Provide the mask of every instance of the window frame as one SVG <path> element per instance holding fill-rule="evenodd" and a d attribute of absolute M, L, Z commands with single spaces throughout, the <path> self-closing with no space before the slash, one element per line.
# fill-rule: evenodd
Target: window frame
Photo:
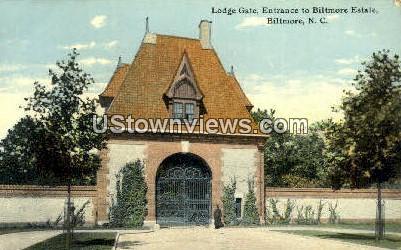
<path fill-rule="evenodd" d="M 191 122 L 196 118 L 199 116 L 199 111 L 196 100 L 188 99 L 179 99 L 175 98 L 172 102 L 171 107 L 171 116 L 173 119 L 186 120 Z M 176 104 L 180 104 L 182 108 L 182 113 L 177 113 L 176 110 Z M 192 112 L 190 113 L 186 110 L 188 110 L 187 106 L 190 106 L 188 105 L 192 106 Z M 188 117 L 190 114 L 192 117 L 190 120 Z M 181 114 L 180 117 L 177 117 L 177 114 Z"/>
<path fill-rule="evenodd" d="M 175 119 L 183 119 L 185 116 L 185 112 L 184 107 L 185 107 L 184 103 L 176 101 L 174 101 L 172 107 L 173 107 L 172 110 L 172 117 Z M 177 110 L 176 108 L 179 104 L 181 107 L 181 113 L 176 112 Z M 178 114 L 180 114 L 180 117 L 177 117 Z"/>
<path fill-rule="evenodd" d="M 184 107 L 184 119 L 185 119 L 191 122 L 195 117 L 195 104 L 191 102 L 186 102 L 184 105 L 185 109 Z M 192 107 L 192 111 L 190 114 L 187 109 L 188 106 L 191 106 Z M 189 115 L 193 116 L 191 117 L 193 118 L 189 118 Z"/>

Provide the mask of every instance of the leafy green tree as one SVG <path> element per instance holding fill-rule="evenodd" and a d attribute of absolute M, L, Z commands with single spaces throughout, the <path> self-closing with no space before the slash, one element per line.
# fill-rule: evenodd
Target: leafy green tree
<path fill-rule="evenodd" d="M 95 114 L 96 100 L 83 99 L 83 92 L 93 81 L 88 74 L 83 73 L 76 62 L 77 52 L 73 51 L 68 61 L 58 62 L 57 72 L 49 71 L 52 82 L 51 87 L 36 82 L 34 95 L 30 98 L 25 98 L 29 101 L 26 110 L 32 111 L 23 118 L 10 130 L 5 138 L 0 143 L 0 183 L 9 184 L 65 185 L 69 183 L 81 185 L 94 185 L 96 178 L 96 171 L 100 164 L 100 160 L 96 151 L 105 146 L 105 136 L 92 132 L 92 115 Z"/>
<path fill-rule="evenodd" d="M 144 168 L 143 163 L 139 160 L 128 163 L 120 170 L 117 176 L 116 189 L 117 191 L 115 199 L 110 210 L 110 221 L 113 226 L 122 227 L 138 227 L 142 226 L 147 213 L 146 205 L 147 203 L 146 197 L 147 187 L 144 177 Z"/>
<path fill-rule="evenodd" d="M 248 183 L 248 193 L 246 194 L 244 206 L 244 212 L 243 216 L 242 223 L 248 225 L 256 225 L 260 223 L 258 211 L 256 204 L 256 195 L 254 189 L 254 185 L 253 181 L 249 180 Z"/>
<path fill-rule="evenodd" d="M 97 151 L 105 147 L 105 135 L 101 134 L 95 133 L 92 127 L 92 121 L 93 117 L 96 113 L 96 108 L 97 100 L 84 97 L 84 92 L 93 82 L 93 78 L 82 70 L 77 63 L 78 52 L 74 49 L 67 60 L 62 60 L 56 63 L 58 68 L 57 70 L 49 70 L 49 75 L 51 79 L 51 87 L 47 86 L 38 82 L 34 83 L 35 90 L 32 97 L 26 99 L 28 102 L 26 109 L 33 113 L 33 118 L 43 131 L 43 138 L 37 138 L 37 145 L 46 144 L 41 148 L 44 152 L 36 159 L 37 167 L 48 173 L 54 174 L 62 184 L 67 184 L 71 183 L 76 179 L 84 178 L 88 175 L 95 173 L 100 165 L 100 160 Z"/>
<path fill-rule="evenodd" d="M 94 131 L 92 127 L 93 117 L 96 113 L 96 108 L 97 100 L 84 97 L 84 92 L 94 81 L 92 77 L 81 69 L 77 61 L 79 55 L 74 48 L 66 60 L 57 61 L 57 70 L 49 70 L 49 75 L 51 79 L 51 86 L 47 86 L 38 82 L 34 82 L 34 92 L 32 97 L 26 99 L 28 102 L 26 110 L 31 112 L 36 123 L 41 130 L 40 134 L 42 137 L 35 138 L 35 145 L 39 147 L 39 152 L 36 156 L 36 166 L 40 172 L 48 174 L 57 178 L 59 184 L 66 184 L 68 188 L 67 229 L 67 249 L 71 239 L 70 212 L 71 186 L 77 179 L 83 179 L 92 177 L 100 166 L 100 158 L 97 152 L 106 146 L 106 138 L 104 134 L 99 134 Z"/>
<path fill-rule="evenodd" d="M 236 223 L 235 202 L 236 181 L 234 177 L 230 183 L 226 184 L 223 189 L 223 196 L 222 200 L 223 204 L 223 212 L 224 224 L 227 225 L 232 225 Z"/>
<path fill-rule="evenodd" d="M 290 167 L 292 159 L 290 158 L 292 150 L 291 143 L 288 143 L 290 139 L 290 135 L 287 133 L 279 134 L 272 131 L 270 137 L 267 141 L 265 145 L 264 153 L 265 165 L 265 186 L 282 186 L 282 176 L 289 172 Z M 270 111 L 259 109 L 251 114 L 256 122 L 260 122 L 264 119 L 271 119 L 273 122 L 275 118 L 275 110 L 271 109 Z"/>
<path fill-rule="evenodd" d="M 325 146 L 324 137 L 320 123 L 316 123 L 309 125 L 308 134 L 304 135 L 291 135 L 290 140 L 292 144 L 292 165 L 288 175 L 283 177 L 285 185 L 292 187 L 325 187 L 329 186 L 328 175 L 329 173 L 327 163 L 325 156 Z"/>
<path fill-rule="evenodd" d="M 37 184 L 41 183 L 40 175 L 38 173 L 35 163 L 34 151 L 37 149 L 35 142 L 38 135 L 41 130 L 35 120 L 28 116 L 21 118 L 13 128 L 9 130 L 7 136 L 0 142 L 0 184 Z"/>
<path fill-rule="evenodd" d="M 281 133 L 272 132 L 265 145 L 265 186 L 298 187 L 323 187 L 329 185 L 328 179 L 328 169 L 326 163 L 324 152 L 325 147 L 324 136 L 322 132 L 322 126 L 319 122 L 309 127 L 309 133 L 305 135 L 290 134 L 289 132 Z M 275 110 L 258 110 L 253 113 L 253 118 L 258 122 L 266 118 L 271 119 L 273 123 L 275 119 Z"/>
<path fill-rule="evenodd" d="M 269 111 L 265 109 L 263 110 L 258 108 L 257 110 L 252 112 L 252 118 L 253 118 L 255 122 L 259 123 L 260 122 L 264 119 L 268 118 L 272 118 L 274 116 L 275 110 L 272 109 Z"/>
<path fill-rule="evenodd" d="M 378 191 L 378 238 L 383 238 L 383 231 L 381 199 L 381 187 L 382 183 L 396 176 L 401 166 L 399 146 L 401 142 L 401 69 L 398 55 L 391 56 L 387 49 L 373 54 L 370 61 L 363 63 L 364 70 L 358 72 L 353 83 L 354 91 L 345 91 L 345 96 L 339 109 L 344 115 L 344 120 L 340 123 L 332 126 L 330 133 L 333 145 L 341 149 L 337 156 L 338 164 L 334 172 L 338 175 L 333 176 L 334 186 L 339 187 L 347 183 L 354 188 L 366 187 L 376 183 Z"/>

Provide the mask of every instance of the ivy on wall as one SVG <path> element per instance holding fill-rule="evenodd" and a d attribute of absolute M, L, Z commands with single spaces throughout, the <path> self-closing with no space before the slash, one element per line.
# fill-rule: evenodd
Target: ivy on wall
<path fill-rule="evenodd" d="M 119 172 L 117 176 L 116 188 L 117 192 L 110 209 L 110 225 L 117 227 L 141 227 L 147 214 L 147 209 L 146 207 L 147 203 L 146 199 L 147 187 L 144 176 L 144 165 L 142 161 L 136 159 L 136 161 L 127 163 Z"/>

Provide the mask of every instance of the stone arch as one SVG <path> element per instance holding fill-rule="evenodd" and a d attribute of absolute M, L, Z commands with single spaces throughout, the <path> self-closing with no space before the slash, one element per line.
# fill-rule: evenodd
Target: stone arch
<path fill-rule="evenodd" d="M 155 198 L 156 208 L 156 222 L 162 226 L 183 225 L 203 225 L 210 224 L 212 199 L 212 172 L 206 161 L 197 155 L 190 153 L 175 153 L 164 159 L 157 170 L 155 183 L 156 185 L 156 194 Z"/>

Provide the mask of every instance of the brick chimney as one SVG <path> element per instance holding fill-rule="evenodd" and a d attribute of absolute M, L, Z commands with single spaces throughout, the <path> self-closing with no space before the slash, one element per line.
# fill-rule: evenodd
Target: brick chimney
<path fill-rule="evenodd" d="M 199 25 L 199 38 L 203 49 L 212 49 L 211 40 L 211 23 L 213 22 L 206 20 L 201 20 L 200 24 Z"/>

